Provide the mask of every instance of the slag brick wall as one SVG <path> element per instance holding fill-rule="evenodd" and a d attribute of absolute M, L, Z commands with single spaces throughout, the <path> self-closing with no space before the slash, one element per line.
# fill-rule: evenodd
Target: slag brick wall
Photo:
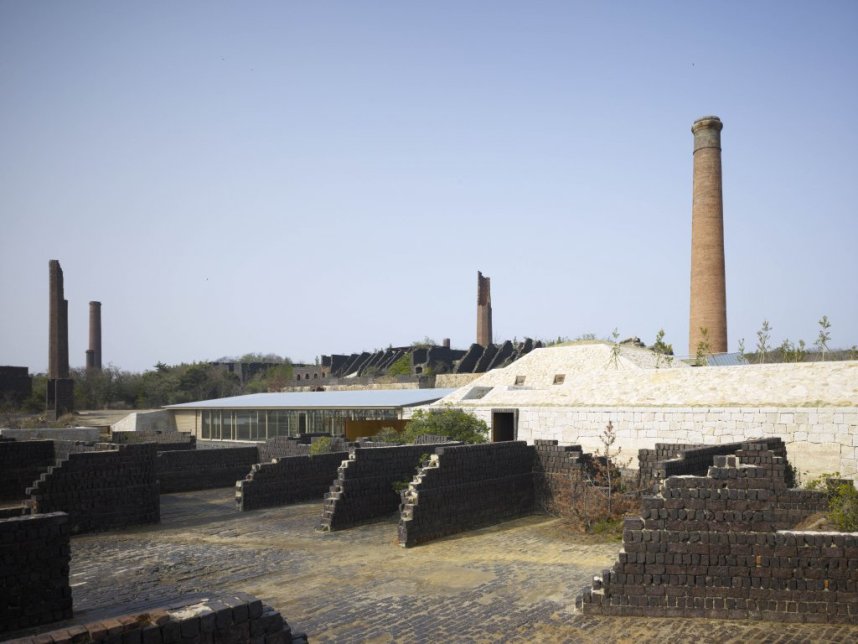
<path fill-rule="evenodd" d="M 28 490 L 33 513 L 67 512 L 69 516 L 69 527 L 72 533 L 97 531 L 148 523 L 156 523 L 160 520 L 159 489 L 155 469 L 156 446 L 151 444 L 117 447 L 111 450 L 70 453 L 67 459 L 50 468 Z"/>
<path fill-rule="evenodd" d="M 435 454 L 426 465 L 422 466 L 403 494 L 399 527 L 399 543 L 403 546 L 410 546 L 452 534 L 484 526 L 532 512 L 534 504 L 533 463 L 534 459 L 533 448 L 522 441 L 477 445 L 467 445 L 435 448 Z"/>
<path fill-rule="evenodd" d="M 237 481 L 244 478 L 250 471 L 252 466 L 259 462 L 258 447 L 253 446 L 217 449 L 162 451 L 157 454 L 156 463 L 158 477 L 162 493 L 182 492 L 235 486 Z"/>
<path fill-rule="evenodd" d="M 682 476 L 667 478 L 657 495 L 644 498 L 641 518 L 626 519 L 623 549 L 616 564 L 578 598 L 578 606 L 587 614 L 646 616 L 685 616 L 782 621 L 858 623 L 858 533 L 795 532 L 789 528 L 827 506 L 825 493 L 787 488 L 784 475 L 787 462 L 760 443 L 748 443 L 731 456 L 717 456 L 705 476 Z"/>
<path fill-rule="evenodd" d="M 339 466 L 348 458 L 348 451 L 310 456 L 289 456 L 277 459 L 272 462 L 254 464 L 246 478 L 236 482 L 236 502 L 238 509 L 242 511 L 281 506 L 305 500 L 321 499 L 330 487 L 332 482 L 337 476 Z"/>
<path fill-rule="evenodd" d="M 0 441 L 0 501 L 20 501 L 26 498 L 27 494 L 26 489 L 31 486 L 48 467 L 54 464 L 54 442 L 49 440 L 19 441 Z"/>
<path fill-rule="evenodd" d="M 0 520 L 0 635 L 17 630 L 40 625 L 72 617 L 72 597 L 69 583 L 70 539 L 68 515 L 58 512 L 48 514 L 25 516 Z"/>

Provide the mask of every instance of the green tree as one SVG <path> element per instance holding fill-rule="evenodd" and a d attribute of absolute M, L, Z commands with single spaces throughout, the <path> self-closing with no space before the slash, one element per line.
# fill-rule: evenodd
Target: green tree
<path fill-rule="evenodd" d="M 761 327 L 757 332 L 757 360 L 759 364 L 765 362 L 769 348 L 768 342 L 770 338 L 771 327 L 768 321 L 764 319 Z"/>
<path fill-rule="evenodd" d="M 386 375 L 391 376 L 397 376 L 401 375 L 406 376 L 412 374 L 411 353 L 405 353 L 392 364 L 387 370 Z"/>
<path fill-rule="evenodd" d="M 656 368 L 660 368 L 662 362 L 666 362 L 669 366 L 672 362 L 672 357 L 674 353 L 672 345 L 664 342 L 665 331 L 662 327 L 657 333 L 655 341 L 650 349 L 656 354 Z"/>
<path fill-rule="evenodd" d="M 828 343 L 831 337 L 829 329 L 830 329 L 831 325 L 826 315 L 823 315 L 821 319 L 818 322 L 820 329 L 815 345 L 821 353 L 821 360 L 824 361 L 826 352 L 829 350 Z"/>
<path fill-rule="evenodd" d="M 711 347 L 707 327 L 700 327 L 699 331 L 700 333 L 700 339 L 697 346 L 695 361 L 695 366 L 706 366 L 707 358 L 711 353 Z"/>
<path fill-rule="evenodd" d="M 434 435 L 445 436 L 451 439 L 468 443 L 483 443 L 487 441 L 488 435 L 488 427 L 485 422 L 477 418 L 472 414 L 463 410 L 449 407 L 416 411 L 406 426 L 402 436 L 406 443 L 413 443 L 418 436 L 429 434 Z"/>

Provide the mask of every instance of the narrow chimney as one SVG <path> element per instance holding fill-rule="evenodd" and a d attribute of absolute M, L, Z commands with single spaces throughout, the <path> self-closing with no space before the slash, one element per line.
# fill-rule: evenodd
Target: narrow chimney
<path fill-rule="evenodd" d="M 484 347 L 492 343 L 492 316 L 490 286 L 490 278 L 484 276 L 478 270 L 477 333 L 476 343 Z"/>
<path fill-rule="evenodd" d="M 74 382 L 69 377 L 68 332 L 68 302 L 64 297 L 63 271 L 58 260 L 49 260 L 49 355 L 48 382 L 46 388 L 46 414 L 49 419 L 55 420 L 63 414 L 72 410 L 74 405 Z"/>
<path fill-rule="evenodd" d="M 694 136 L 691 266 L 690 325 L 689 334 L 689 355 L 695 355 L 705 335 L 711 353 L 722 353 L 727 351 L 726 293 L 724 245 L 721 152 L 720 134 L 723 124 L 717 116 L 706 116 L 695 121 L 691 129 Z"/>
<path fill-rule="evenodd" d="M 101 333 L 101 302 L 95 301 L 89 302 L 89 349 L 87 352 L 87 369 L 102 370 Z"/>

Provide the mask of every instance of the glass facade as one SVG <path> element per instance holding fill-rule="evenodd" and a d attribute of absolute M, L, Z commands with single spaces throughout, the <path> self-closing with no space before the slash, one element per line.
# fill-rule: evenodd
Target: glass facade
<path fill-rule="evenodd" d="M 261 441 L 278 436 L 297 436 L 301 433 L 327 433 L 337 436 L 345 435 L 345 420 L 374 420 L 397 419 L 399 415 L 395 409 L 362 409 L 350 410 L 346 409 L 302 410 L 201 410 L 200 439 Z"/>

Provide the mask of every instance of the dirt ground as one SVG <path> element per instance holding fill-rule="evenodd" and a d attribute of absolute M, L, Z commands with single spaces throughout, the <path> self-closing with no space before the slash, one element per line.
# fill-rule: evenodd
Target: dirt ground
<path fill-rule="evenodd" d="M 191 593 L 237 590 L 252 593 L 279 610 L 296 631 L 305 631 L 312 642 L 645 642 L 789 642 L 858 640 L 858 627 L 778 624 L 686 619 L 650 619 L 582 616 L 574 608 L 575 595 L 614 560 L 622 544 L 601 542 L 573 534 L 561 520 L 543 516 L 532 516 L 409 549 L 398 546 L 395 517 L 341 532 L 325 533 L 314 531 L 322 506 L 317 502 L 243 513 L 235 511 L 232 488 L 162 496 L 162 521 L 160 525 L 72 538 L 71 580 L 77 619 L 84 620 L 117 603 L 128 610 L 139 603 Z"/>

